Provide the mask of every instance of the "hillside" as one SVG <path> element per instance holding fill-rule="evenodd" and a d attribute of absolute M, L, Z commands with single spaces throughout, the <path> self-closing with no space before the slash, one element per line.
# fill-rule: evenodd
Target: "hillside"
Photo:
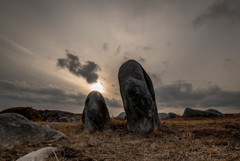
<path fill-rule="evenodd" d="M 16 113 L 22 115 L 30 120 L 37 121 L 48 121 L 65 122 L 80 121 L 82 116 L 81 114 L 77 114 L 69 112 L 56 110 L 38 110 L 31 107 L 12 107 L 14 108 L 9 108 L 4 110 L 0 112 L 0 114 L 3 113 Z"/>
<path fill-rule="evenodd" d="M 83 126 L 81 122 L 67 123 L 61 123 L 58 125 L 51 127 L 62 132 L 68 136 L 68 139 L 63 139 L 53 142 L 46 142 L 33 145 L 27 143 L 20 147 L 15 147 L 11 150 L 1 151 L 0 156 L 0 160 L 14 160 L 34 150 L 48 146 L 54 146 L 58 148 L 56 155 L 51 156 L 50 160 L 57 160 L 61 161 L 66 160 L 72 161 L 81 160 L 240 160 L 240 115 L 228 115 L 224 118 L 212 119 L 202 119 L 198 118 L 190 119 L 185 119 L 179 118 L 167 120 L 163 120 L 161 126 L 161 130 L 150 134 L 140 134 L 126 131 L 126 121 L 114 119 L 109 123 L 105 127 L 102 131 L 91 133 L 83 130 Z M 48 124 L 48 122 L 38 122 L 41 124 Z"/>

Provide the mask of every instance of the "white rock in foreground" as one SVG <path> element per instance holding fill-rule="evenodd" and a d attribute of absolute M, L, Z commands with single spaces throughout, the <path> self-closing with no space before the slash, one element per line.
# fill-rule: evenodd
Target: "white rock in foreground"
<path fill-rule="evenodd" d="M 54 147 L 47 147 L 40 149 L 36 151 L 34 151 L 18 159 L 17 161 L 47 161 L 50 154 L 51 154 L 56 151 L 56 148 Z"/>

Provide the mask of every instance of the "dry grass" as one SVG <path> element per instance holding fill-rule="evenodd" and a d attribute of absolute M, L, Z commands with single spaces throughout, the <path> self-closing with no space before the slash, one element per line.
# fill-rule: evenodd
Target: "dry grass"
<path fill-rule="evenodd" d="M 40 147 L 53 146 L 57 147 L 58 151 L 50 157 L 51 161 L 56 160 L 63 161 L 67 160 L 71 161 L 84 160 L 151 160 L 240 160 L 240 115 L 236 115 L 220 119 L 189 119 L 185 120 L 180 118 L 162 121 L 161 130 L 150 134 L 140 134 L 126 131 L 126 121 L 113 119 L 110 123 L 108 123 L 102 131 L 96 132 L 92 132 L 84 131 L 82 123 L 62 123 L 59 125 L 52 127 L 64 133 L 68 136 L 68 139 L 62 139 L 52 143 L 46 142 L 32 145 L 27 143 L 20 147 L 15 147 L 11 150 L 1 151 L 0 156 L 0 160 L 15 160 L 31 151 L 39 149 Z M 47 124 L 44 122 L 39 122 L 42 124 Z"/>

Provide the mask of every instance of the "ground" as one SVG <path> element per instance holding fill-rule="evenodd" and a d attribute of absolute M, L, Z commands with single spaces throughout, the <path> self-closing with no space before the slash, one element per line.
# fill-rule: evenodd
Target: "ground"
<path fill-rule="evenodd" d="M 68 136 L 68 139 L 62 139 L 52 142 L 42 142 L 34 145 L 27 143 L 21 146 L 16 146 L 10 150 L 0 151 L 0 160 L 14 160 L 34 150 L 36 150 L 42 147 L 51 146 L 57 147 L 58 151 L 50 157 L 51 161 L 55 160 L 59 161 L 96 160 L 152 160 L 219 160 L 240 160 L 240 115 L 229 115 L 224 118 L 206 119 L 185 119 L 179 118 L 161 121 L 161 130 L 148 134 L 140 134 L 132 132 L 128 132 L 126 128 L 126 121 L 113 119 L 105 127 L 102 131 L 96 132 L 92 132 L 84 131 L 82 123 L 61 123 L 58 125 L 51 127 L 62 132 Z M 41 124 L 48 124 L 48 122 L 38 122 Z"/>

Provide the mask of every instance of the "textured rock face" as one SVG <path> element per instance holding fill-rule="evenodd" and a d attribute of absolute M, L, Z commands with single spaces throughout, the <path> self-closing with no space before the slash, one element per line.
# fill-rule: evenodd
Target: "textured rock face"
<path fill-rule="evenodd" d="M 125 112 L 121 112 L 116 118 L 122 119 L 126 119 L 126 113 Z"/>
<path fill-rule="evenodd" d="M 170 112 L 171 113 L 166 114 L 168 113 L 159 113 L 158 116 L 160 120 L 165 119 L 170 119 L 175 118 L 178 116 L 174 113 Z"/>
<path fill-rule="evenodd" d="M 104 98 L 100 93 L 96 91 L 92 91 L 87 97 L 85 101 L 85 106 L 83 112 L 82 121 L 84 125 L 84 129 L 86 129 L 92 131 L 98 130 L 102 129 L 105 123 L 110 120 L 109 114 Z"/>
<path fill-rule="evenodd" d="M 189 108 L 186 108 L 182 116 L 183 118 L 194 117 L 201 117 L 205 118 L 210 117 L 224 117 L 224 115 L 220 112 L 214 109 L 210 109 L 205 111 L 198 110 Z"/>
<path fill-rule="evenodd" d="M 46 147 L 41 149 L 40 149 L 36 151 L 34 151 L 18 159 L 17 161 L 46 161 L 50 159 L 48 159 L 50 154 L 54 153 L 57 149 L 54 147 Z"/>
<path fill-rule="evenodd" d="M 134 131 L 143 133 L 147 133 L 156 130 L 160 127 L 160 123 L 157 112 L 157 108 L 155 99 L 155 95 L 151 79 L 139 63 L 134 60 L 129 60 L 122 65 L 119 70 L 118 77 L 120 86 L 120 90 L 124 106 L 124 109 L 126 113 L 127 121 L 127 127 L 129 131 Z"/>
<path fill-rule="evenodd" d="M 21 144 L 28 140 L 29 142 L 33 143 L 41 141 L 51 140 L 55 140 L 66 136 L 62 133 L 52 129 L 48 126 L 40 125 L 29 120 L 21 115 L 14 113 L 6 113 L 4 114 L 0 114 L 0 149 L 5 149 L 13 147 L 14 144 Z"/>

